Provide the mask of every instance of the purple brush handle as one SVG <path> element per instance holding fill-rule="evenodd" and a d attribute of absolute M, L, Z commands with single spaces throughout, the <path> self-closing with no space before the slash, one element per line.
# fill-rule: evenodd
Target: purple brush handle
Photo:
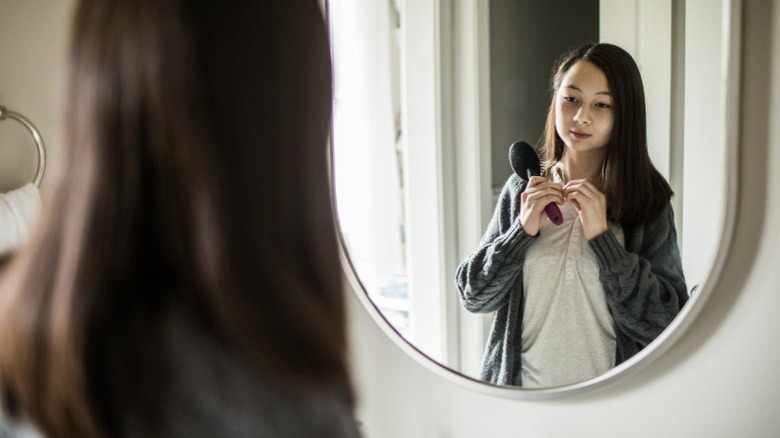
<path fill-rule="evenodd" d="M 547 204 L 544 209 L 549 219 L 556 225 L 561 225 L 563 222 L 562 214 L 557 204 L 553 202 Z"/>

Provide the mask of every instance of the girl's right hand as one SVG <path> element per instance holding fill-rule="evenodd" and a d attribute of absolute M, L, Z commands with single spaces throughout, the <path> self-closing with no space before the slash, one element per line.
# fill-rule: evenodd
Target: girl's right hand
<path fill-rule="evenodd" d="M 545 206 L 552 202 L 554 202 L 560 205 L 565 201 L 561 184 L 552 182 L 541 176 L 532 176 L 529 181 L 525 190 L 521 195 L 521 203 L 520 220 L 523 228 L 526 233 L 533 236 L 537 235 L 542 225 L 546 219 L 546 215 L 544 211 Z"/>

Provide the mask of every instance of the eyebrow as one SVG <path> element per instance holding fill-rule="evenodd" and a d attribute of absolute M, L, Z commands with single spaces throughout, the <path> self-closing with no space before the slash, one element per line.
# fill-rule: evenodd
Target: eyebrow
<path fill-rule="evenodd" d="M 561 88 L 567 88 L 576 90 L 582 92 L 582 91 L 580 88 L 575 85 L 566 85 Z M 598 95 L 604 95 L 611 96 L 611 93 L 608 91 L 602 91 L 595 93 Z"/>

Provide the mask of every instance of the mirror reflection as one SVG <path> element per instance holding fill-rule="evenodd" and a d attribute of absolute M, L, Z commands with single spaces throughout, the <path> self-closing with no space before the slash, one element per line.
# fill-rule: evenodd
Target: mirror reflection
<path fill-rule="evenodd" d="M 438 3 L 440 16 L 430 13 L 433 2 L 330 0 L 328 5 L 335 75 L 333 144 L 334 188 L 340 225 L 351 263 L 370 297 L 394 329 L 432 359 L 466 375 L 496 383 L 540 387 L 561 386 L 594 378 L 639 351 L 667 326 L 705 275 L 715 251 L 722 200 L 722 140 L 711 124 L 720 118 L 721 42 L 721 11 L 693 2 L 596 1 L 575 17 L 560 17 L 566 1 L 544 3 L 508 1 L 466 2 L 471 8 Z M 624 49 L 640 74 L 646 100 L 646 119 L 634 109 L 621 112 L 629 100 L 622 86 L 631 82 L 626 70 L 616 72 L 579 58 L 557 78 L 567 93 L 551 92 L 550 76 L 558 58 L 572 48 L 596 40 Z M 529 184 L 514 174 L 508 155 L 509 146 L 520 139 L 535 146 L 544 171 Z M 553 225 L 540 208 L 522 210 L 521 196 L 537 196 L 536 205 L 558 203 L 565 221 L 561 227 Z M 616 178 L 616 163 L 625 164 L 626 173 L 647 175 L 639 184 Z M 617 158 L 605 152 L 631 143 L 635 153 Z M 604 200 L 595 210 L 583 198 L 587 194 Z M 621 264 L 621 275 L 606 267 L 607 259 Z M 604 113 L 611 118 L 610 129 L 590 130 L 603 125 Z M 628 194 L 629 187 L 644 186 L 642 194 Z M 480 295 L 488 282 L 496 294 Z M 580 294 L 571 297 L 570 282 Z M 545 141 L 553 146 L 546 156 Z M 547 124 L 548 109 L 555 116 Z"/>
<path fill-rule="evenodd" d="M 496 312 L 479 377 L 492 383 L 540 387 L 565 386 L 596 377 L 629 358 L 655 339 L 671 322 L 688 299 L 678 246 L 669 184 L 651 164 L 646 145 L 644 91 L 639 70 L 631 56 L 616 45 L 590 43 L 568 53 L 560 61 L 553 79 L 553 93 L 543 143 L 546 160 L 542 170 L 536 152 L 527 144 L 519 143 L 510 148 L 510 160 L 516 173 L 507 180 L 488 228 L 478 247 L 458 266 L 457 283 L 464 307 L 473 312 Z"/>

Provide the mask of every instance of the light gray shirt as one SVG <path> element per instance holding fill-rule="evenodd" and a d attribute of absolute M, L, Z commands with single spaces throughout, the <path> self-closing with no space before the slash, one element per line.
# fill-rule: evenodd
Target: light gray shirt
<path fill-rule="evenodd" d="M 616 341 L 614 323 L 608 308 L 603 287 L 599 279 L 599 267 L 593 251 L 589 248 L 577 211 L 567 203 L 559 207 L 565 221 L 559 226 L 547 220 L 542 226 L 536 243 L 529 248 L 523 266 L 523 288 L 526 292 L 521 333 L 522 357 L 521 369 L 523 385 L 527 387 L 555 387 L 584 381 L 597 376 L 611 369 L 615 364 Z M 623 246 L 623 232 L 618 226 L 610 224 L 610 228 Z"/>

